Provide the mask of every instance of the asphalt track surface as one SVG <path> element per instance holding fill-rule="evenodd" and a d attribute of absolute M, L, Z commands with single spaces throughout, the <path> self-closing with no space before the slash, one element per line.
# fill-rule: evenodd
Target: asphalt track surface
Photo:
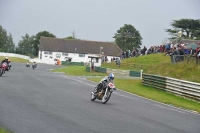
<path fill-rule="evenodd" d="M 70 76 L 66 76 L 60 73 L 54 73 L 47 70 L 48 69 L 52 69 L 58 67 L 58 66 L 45 65 L 41 64 L 34 70 L 30 68 L 26 68 L 24 64 L 17 63 L 13 63 L 12 69 L 0 78 L 0 125 L 16 133 L 200 133 L 200 115 L 196 114 L 193 112 L 176 108 L 162 104 L 118 90 L 113 93 L 110 100 L 105 104 L 103 104 L 99 101 L 90 102 L 90 92 L 94 89 L 95 83 L 88 81 L 83 78 Z"/>

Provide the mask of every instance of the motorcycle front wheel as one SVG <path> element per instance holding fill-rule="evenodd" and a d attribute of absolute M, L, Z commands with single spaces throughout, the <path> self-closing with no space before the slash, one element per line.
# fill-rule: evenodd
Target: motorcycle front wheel
<path fill-rule="evenodd" d="M 109 100 L 111 96 L 111 92 L 109 91 L 108 90 L 107 94 L 104 95 L 102 99 L 102 103 L 104 104 Z"/>
<path fill-rule="evenodd" d="M 0 76 L 2 76 L 3 72 L 3 71 L 0 67 Z"/>

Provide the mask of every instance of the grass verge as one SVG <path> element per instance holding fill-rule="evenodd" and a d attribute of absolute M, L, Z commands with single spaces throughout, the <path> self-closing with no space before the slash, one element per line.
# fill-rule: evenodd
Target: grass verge
<path fill-rule="evenodd" d="M 64 68 L 55 69 L 51 71 L 56 72 L 63 72 L 67 75 L 82 76 L 105 76 L 108 74 L 104 73 L 99 73 L 94 71 L 90 72 L 86 72 L 86 67 L 84 66 L 68 66 Z"/>
<path fill-rule="evenodd" d="M 13 57 L 8 57 L 9 60 L 11 60 L 11 62 L 15 62 L 24 63 L 29 60 Z M 6 58 L 4 56 L 0 56 L 0 61 L 1 61 Z"/>
<path fill-rule="evenodd" d="M 0 127 L 0 133 L 11 133 L 11 132 L 5 129 Z"/>
<path fill-rule="evenodd" d="M 141 80 L 125 79 L 119 79 L 115 78 L 115 84 L 117 88 L 134 94 L 144 97 L 160 102 L 171 105 L 177 107 L 185 109 L 193 110 L 199 112 L 200 114 L 200 103 L 197 102 L 192 100 L 186 99 L 182 97 L 171 94 L 161 90 L 155 89 L 151 87 L 144 86 L 141 84 Z M 98 82 L 102 79 L 98 78 L 89 78 L 87 79 L 96 82 Z"/>
<path fill-rule="evenodd" d="M 141 68 L 135 68 L 121 65 L 121 67 L 116 67 L 116 65 L 114 62 L 110 63 L 104 63 L 103 62 L 102 67 L 109 68 L 126 70 L 130 70 L 135 69 L 133 70 L 143 69 L 143 73 L 158 75 L 168 77 L 174 78 L 182 80 L 185 80 L 193 82 L 200 83 L 200 64 L 196 64 L 196 63 L 195 59 L 192 59 L 188 62 L 186 61 L 173 64 L 170 60 L 170 56 L 164 56 L 164 53 L 159 53 L 161 54 L 152 54 L 143 56 L 135 57 L 124 59 L 122 61 L 122 65 L 123 63 L 127 64 L 128 63 L 145 65 Z"/>

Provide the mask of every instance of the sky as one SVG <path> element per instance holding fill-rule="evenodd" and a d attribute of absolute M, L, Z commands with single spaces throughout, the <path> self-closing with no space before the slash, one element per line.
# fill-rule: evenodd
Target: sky
<path fill-rule="evenodd" d="M 72 32 L 75 31 L 76 38 L 85 40 L 100 41 L 105 42 L 114 40 L 113 35 L 125 24 L 130 24 L 136 28 L 140 33 L 143 39 L 142 42 L 142 47 L 145 46 L 148 48 L 151 46 L 157 46 L 161 44 L 164 39 L 171 37 L 165 31 L 165 29 L 171 28 L 170 23 L 174 20 L 178 20 L 183 18 L 200 19 L 200 0 L 0 0 L 0 25 L 5 29 L 12 34 L 14 42 L 17 45 L 19 41 L 27 32 L 30 36 L 36 34 L 41 31 L 48 31 L 55 35 L 58 38 L 64 38 L 68 36 L 72 36 Z"/>

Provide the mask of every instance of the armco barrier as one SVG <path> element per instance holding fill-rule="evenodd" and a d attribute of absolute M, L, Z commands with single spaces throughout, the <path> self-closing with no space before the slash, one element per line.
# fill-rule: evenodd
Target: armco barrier
<path fill-rule="evenodd" d="M 86 66 L 86 72 L 90 72 L 90 67 Z"/>
<path fill-rule="evenodd" d="M 107 69 L 105 68 L 95 66 L 95 70 L 96 72 L 107 73 Z"/>
<path fill-rule="evenodd" d="M 155 75 L 147 74 L 143 74 L 143 79 L 142 81 L 143 85 L 149 86 L 173 93 L 177 95 L 183 96 L 186 97 L 193 99 L 199 100 L 200 102 L 200 85 L 199 83 L 191 82 L 183 80 L 176 79 L 172 78 L 166 77 Z"/>
<path fill-rule="evenodd" d="M 84 63 L 82 62 L 74 62 L 62 61 L 62 65 L 73 65 L 80 66 L 84 66 Z"/>
<path fill-rule="evenodd" d="M 129 76 L 136 77 L 141 77 L 142 79 L 142 71 L 144 70 L 139 71 L 135 71 L 131 70 L 129 73 Z"/>
<path fill-rule="evenodd" d="M 112 73 L 119 76 L 129 76 L 129 70 L 125 70 L 115 69 L 107 68 L 107 73 Z"/>

